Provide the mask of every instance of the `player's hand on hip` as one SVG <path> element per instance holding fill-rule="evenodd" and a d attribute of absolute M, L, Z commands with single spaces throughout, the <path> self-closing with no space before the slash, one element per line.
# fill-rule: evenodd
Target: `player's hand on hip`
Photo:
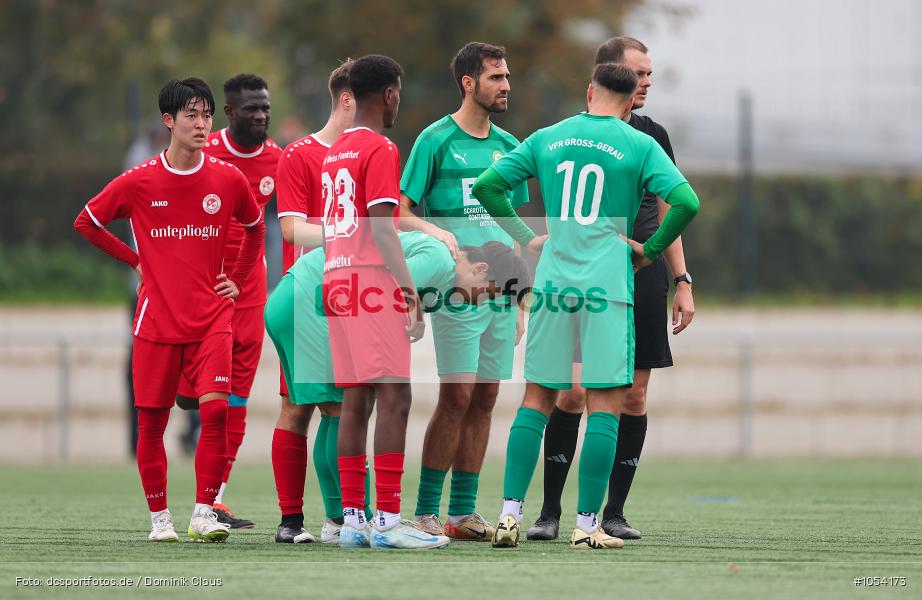
<path fill-rule="evenodd" d="M 429 234 L 447 246 L 453 259 L 457 258 L 460 247 L 454 234 L 446 230 L 440 228 L 436 228 Z"/>
<path fill-rule="evenodd" d="M 690 325 L 693 319 L 695 312 L 693 296 L 691 284 L 682 282 L 677 285 L 673 302 L 672 316 L 673 334 L 675 335 L 681 332 Z"/>
<path fill-rule="evenodd" d="M 227 278 L 227 275 L 222 273 L 217 276 L 219 283 L 213 287 L 217 294 L 223 298 L 232 300 L 237 298 L 240 293 L 238 286 L 232 281 Z"/>
<path fill-rule="evenodd" d="M 629 245 L 632 251 L 631 261 L 632 259 L 633 269 L 635 273 L 641 269 L 652 264 L 652 260 L 644 254 L 643 245 L 619 233 L 619 237 Z"/>
<path fill-rule="evenodd" d="M 142 269 L 139 263 L 134 269 L 136 273 L 138 281 L 136 288 L 136 295 L 140 296 L 143 283 L 143 278 Z"/>
<path fill-rule="evenodd" d="M 544 245 L 548 239 L 548 235 L 537 235 L 525 246 L 525 250 L 535 256 L 540 256 Z"/>

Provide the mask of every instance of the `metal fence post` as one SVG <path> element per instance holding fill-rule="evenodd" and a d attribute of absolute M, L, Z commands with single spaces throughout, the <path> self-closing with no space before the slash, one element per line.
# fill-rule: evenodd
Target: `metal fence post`
<path fill-rule="evenodd" d="M 63 337 L 58 339 L 59 367 L 58 430 L 58 459 L 61 464 L 69 461 L 69 423 L 70 401 L 70 380 L 71 360 L 68 340 Z"/>
<path fill-rule="evenodd" d="M 739 346 L 739 372 L 738 376 L 739 386 L 739 454 L 744 457 L 751 457 L 753 442 L 753 374 L 752 341 L 747 338 L 740 341 Z"/>

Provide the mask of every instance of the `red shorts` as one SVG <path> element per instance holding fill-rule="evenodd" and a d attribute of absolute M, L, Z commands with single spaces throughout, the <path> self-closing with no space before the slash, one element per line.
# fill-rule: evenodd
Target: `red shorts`
<path fill-rule="evenodd" d="M 280 396 L 289 396 L 289 392 L 286 380 L 285 379 L 283 370 L 280 365 L 280 385 L 279 392 Z"/>
<path fill-rule="evenodd" d="M 260 358 L 264 339 L 263 307 L 257 306 L 241 309 L 235 309 L 232 320 L 232 339 L 231 394 L 244 398 L 249 397 Z M 184 376 L 180 379 L 178 391 L 180 395 L 192 398 L 198 397 L 190 381 Z"/>
<path fill-rule="evenodd" d="M 149 408 L 168 408 L 173 406 L 181 377 L 189 384 L 184 394 L 197 399 L 209 392 L 230 393 L 232 334 L 219 331 L 199 342 L 184 344 L 162 344 L 136 337 L 133 342 L 132 363 L 133 384 L 135 396 L 135 406 Z"/>
<path fill-rule="evenodd" d="M 410 341 L 406 331 L 408 323 L 403 294 L 393 276 L 387 270 L 378 268 L 340 269 L 325 274 L 323 284 L 324 305 L 328 323 L 334 374 L 337 387 L 349 387 L 369 384 L 381 378 L 410 379 Z"/>
<path fill-rule="evenodd" d="M 265 334 L 265 330 L 263 313 L 265 308 L 261 305 L 239 309 L 235 309 L 232 324 L 233 333 L 231 393 L 242 398 L 249 397 L 261 355 Z"/>

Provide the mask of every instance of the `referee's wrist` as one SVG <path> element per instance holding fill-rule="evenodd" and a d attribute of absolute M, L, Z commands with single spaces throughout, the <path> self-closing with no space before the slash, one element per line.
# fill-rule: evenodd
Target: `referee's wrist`
<path fill-rule="evenodd" d="M 685 284 L 691 289 L 693 282 L 691 275 L 686 271 L 678 275 L 674 279 L 674 284 L 677 290 L 681 284 Z"/>

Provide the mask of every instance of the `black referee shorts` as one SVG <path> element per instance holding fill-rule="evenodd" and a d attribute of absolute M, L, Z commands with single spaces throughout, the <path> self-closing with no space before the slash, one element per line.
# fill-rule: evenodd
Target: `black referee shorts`
<path fill-rule="evenodd" d="M 669 279 L 667 267 L 663 258 L 659 257 L 654 263 L 635 274 L 634 310 L 635 328 L 635 369 L 647 369 L 671 367 L 673 363 L 668 337 L 669 333 L 667 312 L 668 308 L 667 299 L 669 288 Z"/>
<path fill-rule="evenodd" d="M 660 256 L 655 262 L 635 274 L 634 305 L 635 337 L 635 370 L 672 367 L 673 363 L 668 337 L 667 299 L 669 288 L 668 272 L 664 259 Z M 581 348 L 577 343 L 574 353 L 573 362 L 582 363 Z"/>

